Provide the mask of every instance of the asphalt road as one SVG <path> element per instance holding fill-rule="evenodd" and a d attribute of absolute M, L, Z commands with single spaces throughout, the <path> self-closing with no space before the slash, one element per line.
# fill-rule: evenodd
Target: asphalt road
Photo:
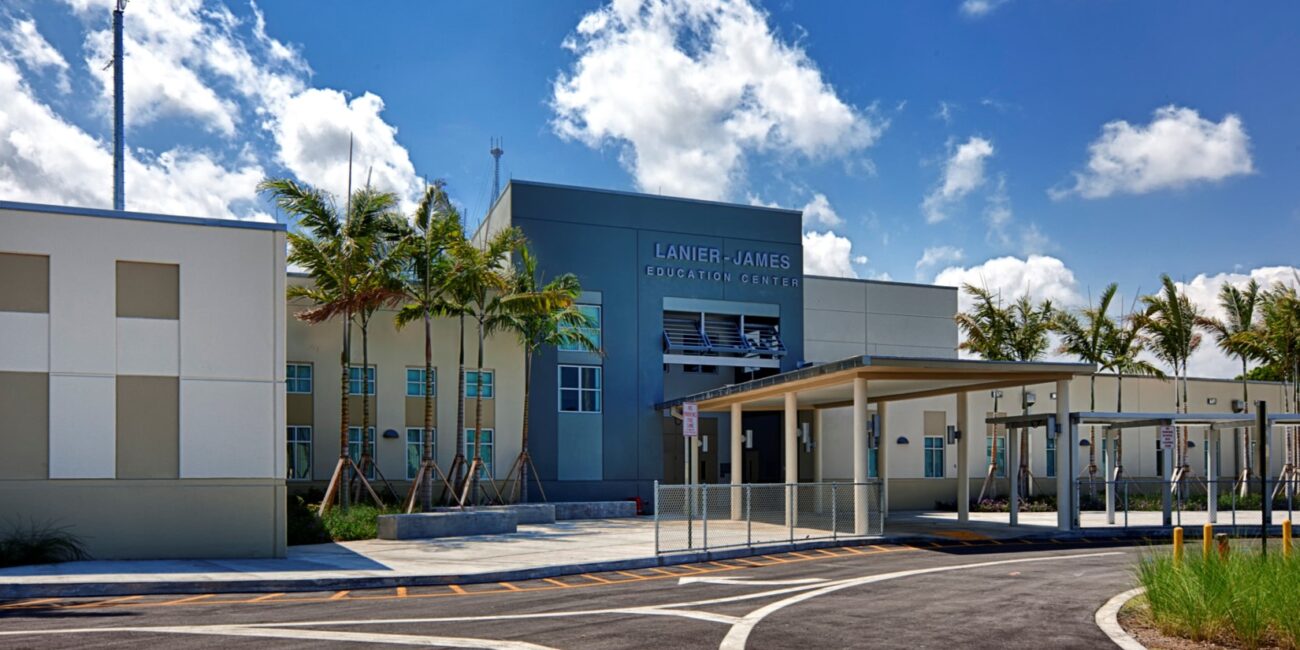
<path fill-rule="evenodd" d="M 692 565 L 524 582 L 343 592 L 31 600 L 0 604 L 0 648 L 273 648 L 411 646 L 495 648 L 1102 648 L 1111 644 L 1092 621 L 1095 610 L 1111 596 L 1132 586 L 1132 570 L 1142 548 L 1125 545 L 986 544 L 921 548 L 898 546 L 839 548 Z"/>

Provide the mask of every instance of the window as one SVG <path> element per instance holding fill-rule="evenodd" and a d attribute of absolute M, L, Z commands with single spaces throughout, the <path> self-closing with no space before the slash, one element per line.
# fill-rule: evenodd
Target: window
<path fill-rule="evenodd" d="M 349 394 L 354 395 L 359 395 L 363 394 L 362 389 L 363 384 L 362 373 L 362 368 L 359 366 L 351 366 L 349 369 Z M 366 368 L 364 383 L 365 385 L 365 393 L 371 395 L 375 395 L 375 367 L 372 365 Z"/>
<path fill-rule="evenodd" d="M 493 445 L 494 429 L 482 429 L 482 437 L 479 442 L 480 456 L 483 462 L 479 472 L 479 478 L 484 479 L 492 475 L 493 459 Z M 472 463 L 474 456 L 475 431 L 471 429 L 465 429 L 465 457 Z"/>
<path fill-rule="evenodd" d="M 684 373 L 705 374 L 717 374 L 719 368 L 715 365 L 695 365 L 690 364 L 681 366 Z"/>
<path fill-rule="evenodd" d="M 482 390 L 484 399 L 492 399 L 494 396 L 494 371 L 488 370 L 482 370 Z M 475 371 L 466 371 L 466 398 L 475 398 L 478 394 L 478 378 L 480 373 Z"/>
<path fill-rule="evenodd" d="M 878 449 L 874 447 L 870 447 L 868 450 L 868 478 L 879 478 L 878 467 Z"/>
<path fill-rule="evenodd" d="M 348 432 L 348 450 L 350 457 L 359 467 L 361 463 L 361 446 L 362 440 L 361 427 L 349 427 Z M 366 468 L 366 477 L 373 480 L 375 476 L 374 467 L 374 463 L 377 462 L 375 442 L 375 428 L 370 426 L 369 430 L 368 447 L 369 455 L 373 461 L 370 467 Z"/>
<path fill-rule="evenodd" d="M 595 366 L 559 365 L 559 402 L 561 411 L 566 412 L 599 413 L 601 409 L 601 367 Z"/>
<path fill-rule="evenodd" d="M 1046 444 L 1045 448 L 1046 458 L 1046 477 L 1055 477 L 1057 470 L 1057 462 L 1056 453 L 1057 441 L 1055 436 L 1049 433 L 1046 438 Z"/>
<path fill-rule="evenodd" d="M 1006 435 L 1001 435 L 996 437 L 997 445 L 997 452 L 995 476 L 1003 479 L 1006 475 L 1006 464 L 1007 460 L 1006 443 Z M 988 437 L 986 440 L 986 463 L 988 463 L 992 456 L 992 450 L 994 438 Z"/>
<path fill-rule="evenodd" d="M 415 479 L 423 459 L 423 446 L 424 428 L 406 428 L 406 453 L 407 479 Z M 430 451 L 432 456 L 436 461 L 437 434 L 436 429 L 431 429 L 432 444 Z"/>
<path fill-rule="evenodd" d="M 926 478 L 944 478 L 944 462 L 945 440 L 943 436 L 925 436 L 924 441 L 924 468 Z"/>
<path fill-rule="evenodd" d="M 311 476 L 311 466 L 312 428 L 308 426 L 287 426 L 287 479 L 292 480 L 309 480 Z"/>
<path fill-rule="evenodd" d="M 424 397 L 425 389 L 425 369 L 408 367 L 406 370 L 406 395 L 409 397 Z M 436 396 L 437 392 L 437 377 L 435 368 L 433 372 L 432 383 L 432 396 Z"/>
<path fill-rule="evenodd" d="M 291 363 L 286 366 L 286 387 L 287 393 L 294 394 L 308 394 L 312 393 L 312 365 L 308 364 L 297 364 Z"/>
<path fill-rule="evenodd" d="M 601 346 L 601 307 L 597 305 L 590 305 L 578 304 L 577 309 L 590 320 L 591 325 L 587 327 L 579 327 L 574 329 L 586 334 L 598 350 Z M 558 346 L 559 351 L 586 351 L 579 343 L 565 343 Z"/>

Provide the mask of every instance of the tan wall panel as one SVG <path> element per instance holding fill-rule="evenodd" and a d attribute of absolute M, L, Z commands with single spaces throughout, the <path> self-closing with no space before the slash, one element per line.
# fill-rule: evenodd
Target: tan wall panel
<path fill-rule="evenodd" d="M 0 503 L 6 504 L 7 514 L 19 521 L 33 520 L 68 527 L 70 533 L 78 536 L 95 559 L 235 558 L 285 556 L 284 481 L 271 479 L 111 480 L 0 481 Z"/>
<path fill-rule="evenodd" d="M 40 255 L 0 253 L 0 311 L 9 311 L 43 313 L 49 313 L 49 257 Z"/>
<path fill-rule="evenodd" d="M 116 316 L 123 317 L 169 319 L 179 319 L 179 269 L 178 265 L 118 261 L 116 267 Z"/>
<path fill-rule="evenodd" d="M 425 401 L 423 397 L 405 397 L 405 425 L 408 427 L 422 427 L 424 423 L 424 407 Z M 438 419 L 437 397 L 434 397 L 432 406 L 433 420 L 434 427 L 436 427 Z"/>
<path fill-rule="evenodd" d="M 5 447 L 0 455 L 0 479 L 44 479 L 48 477 L 49 406 L 48 402 L 49 382 L 47 373 L 28 373 L 0 372 L 0 439 Z"/>
<path fill-rule="evenodd" d="M 116 477 L 120 479 L 174 479 L 179 477 L 179 379 L 174 377 L 134 376 L 119 375 L 116 380 Z"/>
<path fill-rule="evenodd" d="M 481 417 L 481 428 L 485 429 L 490 428 L 495 429 L 496 426 L 495 399 L 484 399 L 483 403 Z M 468 397 L 465 401 L 465 429 L 471 429 L 475 428 L 477 404 L 479 400 Z"/>
<path fill-rule="evenodd" d="M 925 436 L 946 436 L 946 423 L 947 413 L 944 411 L 930 411 L 926 410 L 923 416 L 923 432 Z"/>
<path fill-rule="evenodd" d="M 362 426 L 363 422 L 363 397 L 359 395 L 349 395 L 349 426 Z M 377 423 L 378 405 L 377 395 L 372 395 L 369 400 L 370 418 L 370 426 L 375 427 L 379 433 L 383 431 Z M 336 424 L 338 419 L 337 415 L 332 419 Z"/>
<path fill-rule="evenodd" d="M 287 424 L 309 426 L 314 424 L 313 401 L 313 396 L 309 394 L 286 394 L 286 410 Z"/>

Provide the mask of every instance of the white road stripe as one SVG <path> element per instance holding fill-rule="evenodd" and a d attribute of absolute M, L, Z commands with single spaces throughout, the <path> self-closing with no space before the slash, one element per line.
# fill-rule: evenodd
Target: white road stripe
<path fill-rule="evenodd" d="M 771 586 L 803 585 L 827 582 L 825 578 L 810 578 L 767 580 L 756 580 L 739 577 L 684 577 L 679 579 L 678 586 L 699 583 L 705 584 Z"/>
<path fill-rule="evenodd" d="M 766 617 L 788 606 L 840 590 L 857 586 L 899 578 L 951 571 L 1013 564 L 1120 555 L 1124 552 L 1116 551 L 1100 553 L 1056 555 L 1052 556 L 1015 559 L 909 570 L 843 580 L 795 595 L 760 608 L 742 617 L 741 621 L 732 627 L 720 645 L 720 650 L 743 650 L 754 627 Z"/>

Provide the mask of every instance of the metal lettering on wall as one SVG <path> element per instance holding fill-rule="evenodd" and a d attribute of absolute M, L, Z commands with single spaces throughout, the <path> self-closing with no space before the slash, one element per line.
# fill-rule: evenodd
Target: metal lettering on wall
<path fill-rule="evenodd" d="M 653 277 L 663 277 L 716 282 L 730 282 L 737 281 L 743 284 L 784 287 L 800 287 L 800 277 L 773 273 L 766 273 L 761 270 L 790 270 L 792 262 L 789 254 L 771 251 L 755 250 L 737 250 L 728 256 L 718 247 L 705 245 L 685 244 L 667 244 L 655 242 L 653 252 L 656 259 L 680 262 L 691 262 L 722 265 L 723 269 L 696 268 L 655 264 L 645 265 L 645 275 Z"/>

